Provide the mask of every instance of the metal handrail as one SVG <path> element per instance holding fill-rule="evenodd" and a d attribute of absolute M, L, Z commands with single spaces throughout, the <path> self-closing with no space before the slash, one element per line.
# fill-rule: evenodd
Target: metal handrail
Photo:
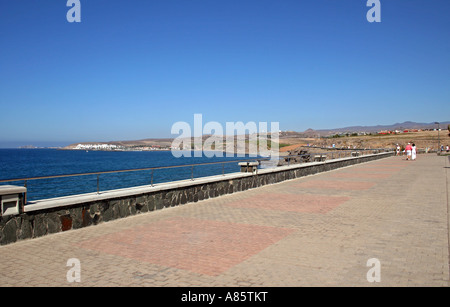
<path fill-rule="evenodd" d="M 33 177 L 20 178 L 4 179 L 0 180 L 0 183 L 6 182 L 17 181 L 32 180 L 51 179 L 56 178 L 71 177 L 93 175 L 97 175 L 115 173 L 150 170 L 165 169 L 175 168 L 190 167 L 218 164 L 241 162 L 259 160 L 269 160 L 272 158 L 268 158 L 254 157 L 256 158 L 243 159 L 239 160 L 227 161 L 212 162 L 178 165 L 164 166 L 144 168 L 118 170 L 106 171 L 90 172 L 86 173 L 78 173 L 57 175 L 53 175 Z M 325 153 L 310 153 L 302 155 L 297 155 L 279 156 L 278 160 L 279 159 L 283 159 L 291 157 L 298 157 L 312 155 L 327 155 L 332 153 L 328 152 Z M 378 149 L 357 149 L 349 150 L 351 149 L 341 150 L 342 151 L 367 151 L 380 150 Z"/>
<path fill-rule="evenodd" d="M 0 180 L 0 183 L 5 182 L 17 181 L 32 180 L 48 179 L 68 177 L 82 176 L 91 175 L 97 175 L 113 173 L 120 173 L 125 172 L 140 171 L 162 169 L 189 167 L 200 166 L 204 165 L 219 164 L 231 163 L 248 161 L 252 161 L 256 159 L 259 160 L 265 160 L 271 158 L 254 158 L 250 159 L 246 159 L 230 161 L 212 162 L 192 164 L 179 165 L 165 166 L 145 168 L 129 169 L 108 171 L 104 171 L 84 173 L 67 174 L 59 175 L 54 175 L 34 177 L 23 178 L 5 179 Z"/>
<path fill-rule="evenodd" d="M 253 158 L 228 161 L 211 162 L 191 164 L 179 165 L 164 166 L 144 168 L 130 169 L 117 170 L 109 171 L 105 171 L 82 173 L 55 175 L 21 178 L 4 179 L 0 180 L 0 183 L 9 182 L 20 181 L 24 181 L 24 186 L 27 187 L 28 181 L 35 180 L 61 178 L 83 176 L 93 175 L 97 175 L 97 193 L 101 192 L 100 191 L 99 186 L 99 176 L 103 174 L 120 173 L 127 172 L 142 171 L 146 171 L 151 170 L 151 186 L 153 186 L 153 176 L 154 170 L 165 169 L 179 168 L 186 167 L 191 167 L 191 180 L 194 180 L 194 176 L 193 171 L 194 167 L 199 166 L 222 164 L 222 175 L 224 175 L 224 165 L 228 163 L 244 162 L 258 160 L 258 161 L 271 160 L 271 158 L 257 157 Z M 293 157 L 297 158 L 307 156 L 312 156 L 316 155 L 327 156 L 331 154 L 333 159 L 333 152 L 327 152 L 323 153 L 319 152 L 317 153 L 310 153 L 299 155 L 295 155 L 279 156 L 278 159 L 279 160 L 288 158 L 288 165 L 290 165 L 290 161 Z M 374 151 L 387 150 L 385 149 L 348 149 L 339 151 L 351 152 L 360 151 Z M 24 203 L 26 204 L 26 193 L 25 195 Z M 328 149 L 333 150 L 333 147 Z"/>

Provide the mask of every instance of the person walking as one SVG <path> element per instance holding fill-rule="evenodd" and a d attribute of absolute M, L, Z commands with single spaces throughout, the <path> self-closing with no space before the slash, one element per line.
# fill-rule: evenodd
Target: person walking
<path fill-rule="evenodd" d="M 416 160 L 416 156 L 417 152 L 416 150 L 416 146 L 413 142 L 411 152 L 411 158 L 413 161 Z"/>
<path fill-rule="evenodd" d="M 399 156 L 400 156 L 400 149 L 401 149 L 399 145 L 400 144 L 397 144 L 396 151 L 396 155 Z"/>
<path fill-rule="evenodd" d="M 411 160 L 412 148 L 411 144 L 409 143 L 408 143 L 405 148 L 407 158 L 406 156 L 406 160 Z"/>

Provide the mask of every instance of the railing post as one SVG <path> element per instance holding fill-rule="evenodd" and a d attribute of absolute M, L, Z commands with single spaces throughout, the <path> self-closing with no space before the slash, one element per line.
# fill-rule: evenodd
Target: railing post
<path fill-rule="evenodd" d="M 194 180 L 193 175 L 193 171 L 194 167 L 192 164 L 191 171 L 191 180 L 193 181 Z"/>
<path fill-rule="evenodd" d="M 153 177 L 154 173 L 154 169 L 152 169 L 151 172 L 151 185 L 153 188 L 154 184 L 153 186 L 153 181 L 154 175 Z"/>
<path fill-rule="evenodd" d="M 21 212 L 22 210 L 22 212 L 24 211 L 24 207 L 27 203 L 27 191 L 24 194 L 23 204 Z M 24 187 L 27 189 L 27 180 L 25 180 L 24 183 Z"/>
<path fill-rule="evenodd" d="M 224 167 L 225 163 L 222 163 L 222 174 L 224 177 Z"/>
<path fill-rule="evenodd" d="M 99 174 L 97 174 L 97 194 L 99 194 Z"/>

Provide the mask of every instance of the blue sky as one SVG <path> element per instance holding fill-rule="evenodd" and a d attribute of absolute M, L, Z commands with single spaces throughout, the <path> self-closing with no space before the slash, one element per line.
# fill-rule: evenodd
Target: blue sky
<path fill-rule="evenodd" d="M 358 125 L 390 124 L 406 121 L 429 122 L 450 120 L 450 0 L 381 0 L 381 23 L 369 23 L 366 18 L 368 8 L 365 0 L 141 0 L 81 0 L 81 23 L 68 23 L 66 0 L 0 0 L 0 148 L 29 144 L 62 145 L 85 141 L 131 140 L 156 137 L 171 137 L 171 126 L 178 121 L 192 122 L 195 113 L 203 113 L 203 121 L 232 122 L 279 122 L 282 130 L 324 129 Z"/>

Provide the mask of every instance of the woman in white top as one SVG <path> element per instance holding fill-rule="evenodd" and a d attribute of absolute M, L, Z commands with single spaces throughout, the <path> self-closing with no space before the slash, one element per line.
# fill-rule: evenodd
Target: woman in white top
<path fill-rule="evenodd" d="M 411 155 L 411 159 L 414 160 L 416 159 L 416 147 L 414 143 L 412 145 Z"/>

